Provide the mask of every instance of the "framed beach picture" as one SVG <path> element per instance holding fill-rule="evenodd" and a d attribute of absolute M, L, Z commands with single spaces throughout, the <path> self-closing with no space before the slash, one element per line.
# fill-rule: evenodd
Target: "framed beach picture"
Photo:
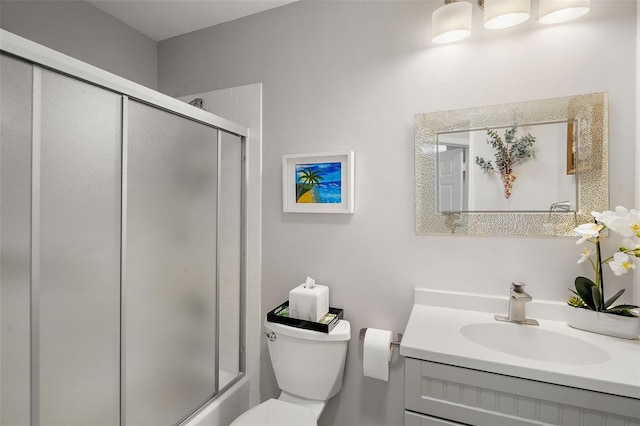
<path fill-rule="evenodd" d="M 354 213 L 354 154 L 352 150 L 343 152 L 331 152 L 308 154 L 283 155 L 283 212 L 314 213 Z"/>

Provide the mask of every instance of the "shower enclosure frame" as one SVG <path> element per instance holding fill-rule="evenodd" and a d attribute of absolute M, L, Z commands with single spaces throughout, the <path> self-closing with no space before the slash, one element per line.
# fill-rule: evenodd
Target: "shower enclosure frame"
<path fill-rule="evenodd" d="M 216 209 L 220 209 L 220 183 L 222 132 L 237 137 L 240 142 L 240 210 L 239 331 L 239 343 L 238 375 L 219 390 L 220 280 L 220 265 L 219 234 L 216 230 L 216 301 L 215 372 L 215 394 L 192 413 L 185 416 L 178 424 L 184 424 L 201 409 L 229 389 L 246 375 L 246 349 L 247 227 L 247 193 L 248 171 L 246 163 L 248 128 L 187 104 L 183 102 L 31 41 L 0 28 L 0 52 L 33 64 L 33 86 L 34 104 L 38 103 L 40 75 L 44 68 L 107 90 L 121 96 L 122 106 L 121 211 L 120 260 L 120 378 L 119 418 L 121 425 L 125 425 L 125 376 L 126 366 L 124 358 L 126 316 L 123 308 L 125 295 L 123 288 L 126 253 L 127 222 L 125 213 L 127 205 L 127 120 L 128 100 L 134 100 L 217 130 L 218 170 Z M 31 300 L 30 347 L 30 423 L 36 425 L 40 424 L 38 401 L 39 389 L 38 353 L 39 349 L 38 332 L 39 308 L 37 298 L 39 273 L 37 265 L 38 220 L 32 222 L 31 274 L 30 295 Z M 38 109 L 34 107 L 32 133 L 32 177 L 33 193 L 38 194 L 40 142 Z M 37 196 L 32 195 L 32 216 L 38 208 Z M 216 228 L 220 229 L 220 215 L 216 216 Z"/>

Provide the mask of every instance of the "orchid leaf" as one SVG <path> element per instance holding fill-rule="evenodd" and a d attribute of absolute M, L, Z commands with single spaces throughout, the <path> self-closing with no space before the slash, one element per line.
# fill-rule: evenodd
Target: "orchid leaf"
<path fill-rule="evenodd" d="M 575 287 L 577 292 L 579 296 L 591 310 L 597 311 L 596 305 L 599 298 L 594 298 L 593 289 L 598 290 L 596 286 L 590 279 L 583 277 L 576 277 L 575 282 Z"/>
<path fill-rule="evenodd" d="M 618 305 L 614 307 L 610 308 L 609 307 L 606 311 L 610 312 L 611 311 L 619 310 L 636 309 L 639 307 L 635 305 L 623 304 L 622 305 Z"/>
<path fill-rule="evenodd" d="M 604 306 L 605 310 L 611 306 L 625 291 L 625 289 L 622 289 L 619 291 L 613 296 L 607 300 L 606 301 Z"/>
<path fill-rule="evenodd" d="M 595 310 L 598 311 L 602 311 L 603 309 L 600 291 L 599 290 L 596 286 L 592 286 L 591 289 L 592 296 L 592 300 L 596 308 Z"/>
<path fill-rule="evenodd" d="M 606 313 L 611 314 L 619 315 L 629 317 L 638 317 L 630 310 L 638 308 L 638 306 L 632 305 L 617 305 L 617 306 L 605 310 Z"/>

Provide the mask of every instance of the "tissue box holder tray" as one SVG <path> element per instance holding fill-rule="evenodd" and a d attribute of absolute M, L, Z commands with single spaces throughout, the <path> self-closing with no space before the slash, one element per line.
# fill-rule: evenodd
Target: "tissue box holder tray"
<path fill-rule="evenodd" d="M 343 317 L 343 309 L 330 307 L 328 313 L 336 315 L 329 323 L 322 323 L 299 319 L 281 315 L 283 310 L 288 309 L 289 301 L 282 302 L 282 304 L 275 308 L 267 314 L 267 321 L 279 323 L 299 328 L 328 333 L 332 330 Z"/>

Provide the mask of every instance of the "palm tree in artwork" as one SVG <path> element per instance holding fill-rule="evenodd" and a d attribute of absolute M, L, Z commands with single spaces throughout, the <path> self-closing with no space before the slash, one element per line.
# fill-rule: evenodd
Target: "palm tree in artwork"
<path fill-rule="evenodd" d="M 299 199 L 301 195 L 310 190 L 316 185 L 323 179 L 321 170 L 317 170 L 305 169 L 300 172 L 300 176 L 298 179 L 297 190 L 297 194 L 296 199 Z"/>

